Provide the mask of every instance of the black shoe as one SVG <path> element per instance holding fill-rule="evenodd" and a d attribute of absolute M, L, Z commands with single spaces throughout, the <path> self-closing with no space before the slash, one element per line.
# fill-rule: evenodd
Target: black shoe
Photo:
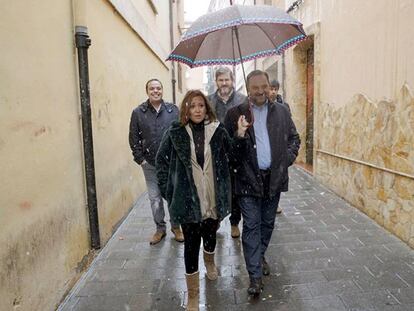
<path fill-rule="evenodd" d="M 264 257 L 263 256 L 262 263 L 262 272 L 264 276 L 266 276 L 270 275 L 270 268 Z"/>
<path fill-rule="evenodd" d="M 250 278 L 250 284 L 248 290 L 247 290 L 249 295 L 253 295 L 255 296 L 260 295 L 261 292 L 263 288 L 262 278 Z"/>

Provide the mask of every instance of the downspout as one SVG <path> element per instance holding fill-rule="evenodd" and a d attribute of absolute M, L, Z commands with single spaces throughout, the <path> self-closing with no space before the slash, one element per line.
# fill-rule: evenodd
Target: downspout
<path fill-rule="evenodd" d="M 81 111 L 82 126 L 83 146 L 86 185 L 87 203 L 90 230 L 91 248 L 96 249 L 100 248 L 99 222 L 97 204 L 95 176 L 92 125 L 91 116 L 90 95 L 88 57 L 88 49 L 91 43 L 88 33 L 86 18 L 86 0 L 74 0 L 75 37 L 75 41 L 78 55 L 79 84 Z"/>
<path fill-rule="evenodd" d="M 169 1 L 169 16 L 170 36 L 170 42 L 171 52 L 174 48 L 174 36 L 173 17 L 173 2 L 175 1 Z M 173 60 L 171 63 L 171 73 L 172 93 L 172 99 L 174 104 L 176 104 L 176 91 L 175 87 L 176 83 L 175 74 L 175 63 Z"/>

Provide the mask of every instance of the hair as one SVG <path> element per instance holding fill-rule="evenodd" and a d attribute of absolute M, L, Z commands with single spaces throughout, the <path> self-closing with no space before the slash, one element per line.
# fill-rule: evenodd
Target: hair
<path fill-rule="evenodd" d="M 233 73 L 231 69 L 230 71 L 230 68 L 226 67 L 220 67 L 216 69 L 215 74 L 215 80 L 217 80 L 220 75 L 225 75 L 229 74 L 232 81 L 234 81 L 233 77 Z"/>
<path fill-rule="evenodd" d="M 150 83 L 155 81 L 160 83 L 162 89 L 163 87 L 163 86 L 161 82 L 161 81 L 156 78 L 153 78 L 147 81 L 145 87 L 145 91 L 148 92 L 148 86 Z"/>
<path fill-rule="evenodd" d="M 252 77 L 257 76 L 264 75 L 269 83 L 269 78 L 268 74 L 264 71 L 259 70 L 255 70 L 251 72 L 250 72 L 247 77 L 246 80 L 246 84 L 247 90 L 249 87 L 249 82 Z"/>
<path fill-rule="evenodd" d="M 278 89 L 280 88 L 280 85 L 279 81 L 278 81 L 274 79 L 274 81 L 273 79 L 270 83 L 270 86 Z"/>
<path fill-rule="evenodd" d="M 215 113 L 212 108 L 206 96 L 199 90 L 189 90 L 184 97 L 181 103 L 179 120 L 182 126 L 185 126 L 189 121 L 190 120 L 189 115 L 190 106 L 191 102 L 195 97 L 199 97 L 203 98 L 204 101 L 206 106 L 206 115 L 209 121 L 214 121 L 217 119 Z"/>

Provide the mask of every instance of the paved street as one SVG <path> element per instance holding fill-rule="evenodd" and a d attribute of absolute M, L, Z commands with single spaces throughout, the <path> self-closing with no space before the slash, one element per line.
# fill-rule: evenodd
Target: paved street
<path fill-rule="evenodd" d="M 231 238 L 228 218 L 223 222 L 218 234 L 217 260 L 220 276 L 216 282 L 205 279 L 203 262 L 200 256 L 201 277 L 200 286 L 200 310 L 287 310 L 291 311 L 314 310 L 384 310 L 391 311 L 414 310 L 414 251 L 371 220 L 321 185 L 301 169 L 291 168 L 290 192 L 282 195 L 281 205 L 283 213 L 277 220 L 276 228 L 267 253 L 267 258 L 273 273 L 264 279 L 265 288 L 259 300 L 250 300 L 246 292 L 249 282 L 241 250 L 241 240 Z M 155 246 L 150 246 L 148 240 L 154 229 L 147 197 L 143 196 L 76 286 L 58 310 L 100 310 L 184 310 L 186 289 L 184 276 L 183 245 L 175 242 L 169 231 L 166 240 Z"/>

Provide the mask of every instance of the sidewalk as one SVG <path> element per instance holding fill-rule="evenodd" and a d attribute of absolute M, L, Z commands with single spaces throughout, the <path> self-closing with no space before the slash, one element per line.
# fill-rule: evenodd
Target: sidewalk
<path fill-rule="evenodd" d="M 218 232 L 217 263 L 220 273 L 218 281 L 206 281 L 203 262 L 200 256 L 200 310 L 283 310 L 296 311 L 313 310 L 327 311 L 342 310 L 391 311 L 414 310 L 414 251 L 363 214 L 326 189 L 301 169 L 290 168 L 290 191 L 282 195 L 281 206 L 284 212 L 277 218 L 276 227 L 266 256 L 273 274 L 264 278 L 265 288 L 259 299 L 250 301 L 246 292 L 249 282 L 242 254 L 240 239 L 231 239 L 228 217 L 222 224 Z M 107 310 L 125 311 L 162 310 L 184 310 L 186 286 L 184 276 L 183 245 L 174 241 L 169 231 L 164 241 L 155 246 L 150 246 L 148 240 L 154 229 L 148 200 L 146 195 L 139 199 L 133 210 L 84 275 L 58 310 L 66 311 Z"/>

